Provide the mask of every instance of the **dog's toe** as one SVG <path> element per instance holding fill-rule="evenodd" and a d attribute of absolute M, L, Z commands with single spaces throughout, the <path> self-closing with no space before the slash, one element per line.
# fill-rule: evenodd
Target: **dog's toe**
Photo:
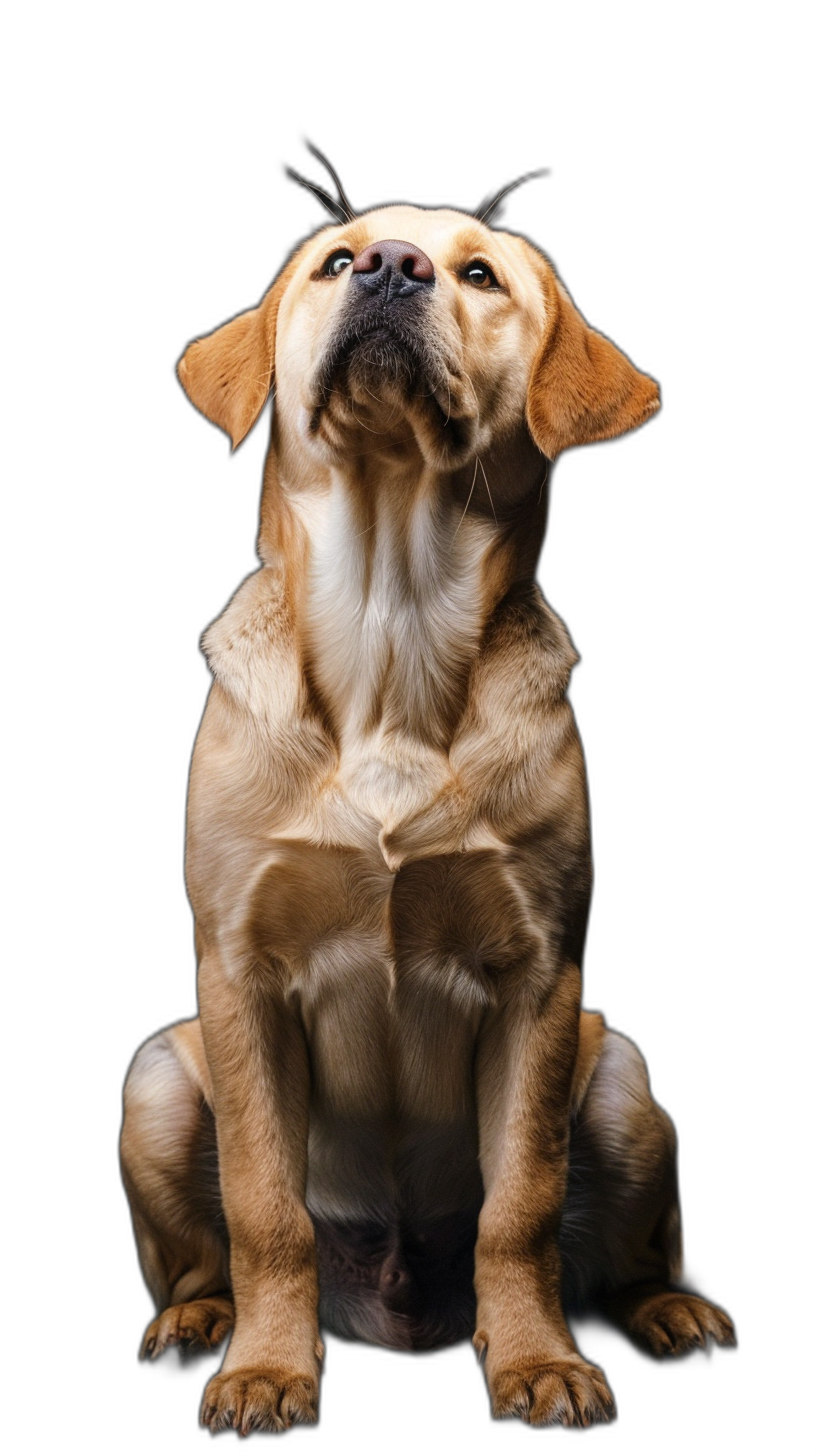
<path fill-rule="evenodd" d="M 497 1372 L 490 1383 L 493 1414 L 499 1418 L 516 1415 L 532 1425 L 557 1424 L 584 1426 L 610 1420 L 615 1414 L 614 1400 L 601 1370 L 580 1359 L 576 1358 L 529 1365 Z"/>
<path fill-rule="evenodd" d="M 213 1432 L 234 1429 L 244 1436 L 255 1430 L 272 1432 L 285 1430 L 297 1423 L 314 1423 L 317 1419 L 317 1382 L 309 1375 L 261 1367 L 251 1367 L 212 1377 L 206 1388 L 201 1409 L 201 1422 Z"/>
<path fill-rule="evenodd" d="M 231 1330 L 234 1322 L 234 1308 L 232 1300 L 225 1296 L 211 1296 L 198 1300 L 171 1306 L 165 1310 L 147 1327 L 141 1345 L 140 1358 L 155 1359 L 171 1346 L 179 1346 L 183 1351 L 208 1350 L 217 1347 Z"/>
<path fill-rule="evenodd" d="M 696 1348 L 704 1348 L 709 1340 L 724 1346 L 736 1346 L 736 1335 L 733 1323 L 727 1313 L 703 1298 L 682 1291 L 666 1290 L 646 1297 L 628 1312 L 625 1327 L 633 1342 L 657 1357 L 686 1354 Z"/>

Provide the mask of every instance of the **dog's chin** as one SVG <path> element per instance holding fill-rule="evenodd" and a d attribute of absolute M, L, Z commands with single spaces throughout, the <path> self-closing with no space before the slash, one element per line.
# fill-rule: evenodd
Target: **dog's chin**
<path fill-rule="evenodd" d="M 345 361 L 345 383 L 350 394 L 356 400 L 387 398 L 397 404 L 406 403 L 412 392 L 429 389 L 426 362 L 413 350 L 384 330 L 374 332 L 366 336 L 348 352 Z"/>
<path fill-rule="evenodd" d="M 403 453 L 408 443 L 414 440 L 428 466 L 440 470 L 455 469 L 472 454 L 477 414 L 468 386 L 435 355 L 384 330 L 374 330 L 342 349 L 318 374 L 310 423 L 310 438 L 326 454 L 340 460 L 365 436 L 365 448 Z"/>

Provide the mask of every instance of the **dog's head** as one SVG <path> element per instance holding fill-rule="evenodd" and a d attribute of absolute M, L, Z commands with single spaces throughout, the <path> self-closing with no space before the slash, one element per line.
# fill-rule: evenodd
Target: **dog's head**
<path fill-rule="evenodd" d="M 656 381 L 639 372 L 609 340 L 586 325 L 545 257 L 525 240 L 456 211 L 396 206 L 378 209 L 321 230 L 299 248 L 258 306 L 190 345 L 179 363 L 179 377 L 192 402 L 238 444 L 254 424 L 274 383 L 278 421 L 284 439 L 296 438 L 323 461 L 346 456 L 356 443 L 384 449 L 413 437 L 429 465 L 454 470 L 524 425 L 540 451 L 550 459 L 569 446 L 613 437 L 642 424 L 660 405 Z"/>

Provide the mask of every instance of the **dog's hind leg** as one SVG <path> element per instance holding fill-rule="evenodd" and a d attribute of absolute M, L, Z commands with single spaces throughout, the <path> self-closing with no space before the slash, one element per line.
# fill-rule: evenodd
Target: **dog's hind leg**
<path fill-rule="evenodd" d="M 583 1013 L 574 1088 L 568 1187 L 560 1235 L 565 1303 L 574 1308 L 593 1306 L 599 1308 L 638 1345 L 657 1356 L 682 1353 L 711 1340 L 724 1345 L 735 1344 L 734 1326 L 726 1313 L 704 1299 L 678 1287 L 682 1262 L 681 1232 L 676 1163 L 676 1136 L 671 1120 L 652 1098 L 645 1062 L 634 1044 L 618 1033 L 606 1029 L 600 1015 Z"/>
<path fill-rule="evenodd" d="M 145 1331 L 141 1355 L 155 1357 L 172 1345 L 205 1349 L 217 1346 L 233 1326 L 234 1314 L 229 1282 L 228 1246 L 220 1194 L 215 1124 L 210 1104 L 209 1078 L 198 1020 L 180 1023 L 154 1036 L 137 1051 L 125 1084 L 121 1153 L 123 1180 L 130 1202 L 141 1267 L 159 1313 Z"/>

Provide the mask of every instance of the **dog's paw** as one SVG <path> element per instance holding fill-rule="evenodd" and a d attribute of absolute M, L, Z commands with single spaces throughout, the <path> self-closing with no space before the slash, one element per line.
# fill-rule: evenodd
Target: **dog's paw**
<path fill-rule="evenodd" d="M 264 1367 L 248 1367 L 212 1377 L 206 1388 L 201 1409 L 201 1422 L 213 1432 L 234 1429 L 245 1435 L 253 1431 L 282 1431 L 297 1423 L 314 1423 L 317 1419 L 317 1383 L 313 1376 Z"/>
<path fill-rule="evenodd" d="M 655 1356 L 679 1355 L 705 1346 L 709 1338 L 719 1345 L 732 1346 L 737 1344 L 734 1326 L 730 1318 L 725 1312 L 701 1297 L 680 1291 L 666 1290 L 644 1298 L 630 1313 L 626 1323 L 627 1331 L 634 1342 Z"/>
<path fill-rule="evenodd" d="M 146 1329 L 140 1349 L 140 1359 L 156 1358 L 171 1346 L 178 1346 L 182 1351 L 195 1350 L 208 1350 L 216 1347 L 232 1329 L 234 1321 L 234 1307 L 231 1299 L 223 1296 L 213 1296 L 172 1306 L 163 1311 Z"/>
<path fill-rule="evenodd" d="M 494 1418 L 516 1415 L 532 1425 L 557 1424 L 585 1426 L 610 1419 L 615 1415 L 614 1400 L 601 1370 L 576 1357 L 575 1359 L 525 1365 L 497 1371 L 489 1383 Z"/>

